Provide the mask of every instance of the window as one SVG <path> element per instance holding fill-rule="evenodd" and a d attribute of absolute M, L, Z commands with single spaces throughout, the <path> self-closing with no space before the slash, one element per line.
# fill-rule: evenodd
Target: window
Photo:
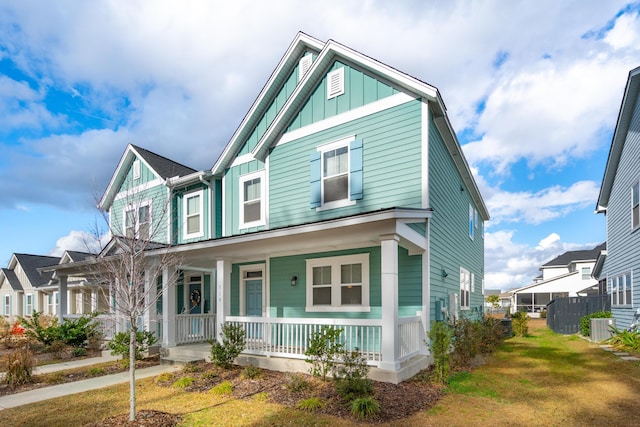
<path fill-rule="evenodd" d="M 128 238 L 136 238 L 145 240 L 151 238 L 151 218 L 150 205 L 148 203 L 141 204 L 137 206 L 130 206 L 125 209 L 125 236 Z"/>
<path fill-rule="evenodd" d="M 141 175 L 140 162 L 140 160 L 136 159 L 133 163 L 133 179 L 140 179 Z"/>
<path fill-rule="evenodd" d="M 184 225 L 184 237 L 185 239 L 204 236 L 203 225 L 203 191 L 198 191 L 192 193 L 186 194 L 183 199 Z"/>
<path fill-rule="evenodd" d="M 302 57 L 299 62 L 298 77 L 298 81 L 302 80 L 303 77 L 311 66 L 313 57 L 312 54 L 308 53 L 306 55 L 302 56 Z"/>
<path fill-rule="evenodd" d="M 265 174 L 263 170 L 259 172 L 241 176 L 239 186 L 241 195 L 240 200 L 240 223 L 239 228 L 246 228 L 260 226 L 266 224 L 265 215 L 264 190 L 264 180 Z"/>
<path fill-rule="evenodd" d="M 317 148 L 311 157 L 311 207 L 321 210 L 353 205 L 363 196 L 362 173 L 362 154 L 363 146 L 361 140 L 355 140 L 350 137 Z"/>
<path fill-rule="evenodd" d="M 632 187 L 632 227 L 633 229 L 637 228 L 640 224 L 640 182 L 635 182 Z"/>
<path fill-rule="evenodd" d="M 344 66 L 327 74 L 327 100 L 338 96 L 344 94 Z"/>
<path fill-rule="evenodd" d="M 11 314 L 11 295 L 5 295 L 4 298 L 3 310 L 3 314 L 6 316 L 10 316 Z"/>
<path fill-rule="evenodd" d="M 474 215 L 475 210 L 471 204 L 469 204 L 469 236 L 472 240 L 474 237 L 474 223 L 475 213 Z"/>
<path fill-rule="evenodd" d="M 632 287 L 631 276 L 630 272 L 609 278 L 609 284 L 611 291 L 611 302 L 612 306 L 632 306 Z"/>
<path fill-rule="evenodd" d="M 581 268 L 581 276 L 582 280 L 590 280 L 591 278 L 591 268 L 589 267 L 585 267 Z"/>
<path fill-rule="evenodd" d="M 48 315 L 49 314 L 53 315 L 57 314 L 57 309 L 59 301 L 58 300 L 58 293 L 57 291 L 52 293 L 47 294 Z"/>
<path fill-rule="evenodd" d="M 27 316 L 32 316 L 33 312 L 33 294 L 29 293 L 25 295 L 25 306 L 24 315 Z"/>
<path fill-rule="evenodd" d="M 369 311 L 369 254 L 364 254 L 312 259 L 306 261 L 307 307 L 307 311 Z"/>
<path fill-rule="evenodd" d="M 471 277 L 470 272 L 463 268 L 460 268 L 460 308 L 464 310 L 465 309 L 469 310 L 470 304 L 470 285 Z"/>
<path fill-rule="evenodd" d="M 471 293 L 475 293 L 475 277 L 474 273 L 471 273 L 471 282 L 470 280 L 471 288 Z"/>

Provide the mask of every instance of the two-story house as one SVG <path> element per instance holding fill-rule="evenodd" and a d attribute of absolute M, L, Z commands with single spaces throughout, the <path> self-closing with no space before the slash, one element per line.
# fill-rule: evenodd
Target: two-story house
<path fill-rule="evenodd" d="M 589 250 L 568 251 L 541 265 L 540 270 L 542 274 L 531 283 L 523 287 L 510 291 L 512 297 L 511 308 L 512 312 L 521 311 L 530 313 L 533 317 L 538 315 L 541 311 L 545 310 L 548 303 L 555 298 L 598 294 L 598 281 L 592 277 L 593 269 L 601 252 L 607 248 L 605 242 Z"/>
<path fill-rule="evenodd" d="M 640 142 L 640 67 L 630 71 L 624 93 L 608 157 L 596 208 L 596 213 L 606 214 L 607 250 L 601 258 L 603 262 L 598 278 L 606 281 L 607 292 L 611 298 L 612 313 L 616 319 L 616 325 L 620 328 L 626 328 L 638 318 L 640 305 Z"/>
<path fill-rule="evenodd" d="M 323 42 L 299 32 L 211 170 L 200 172 L 174 165 L 165 173 L 148 158 L 170 160 L 130 145 L 119 165 L 100 206 L 110 212 L 112 230 L 121 229 L 121 234 L 151 236 L 154 227 L 162 227 L 156 242 L 166 245 L 146 252 L 150 261 L 168 252 L 178 255 L 180 262 L 166 268 L 160 283 L 166 284 L 156 313 L 147 320 L 161 324 L 162 344 L 170 354 L 178 346 L 218 337 L 220 324 L 242 324 L 248 339 L 241 361 L 277 369 L 306 370 L 303 360 L 309 337 L 323 326 L 341 327 L 346 347 L 360 350 L 374 367 L 374 377 L 395 383 L 415 373 L 430 361 L 424 340 L 431 321 L 483 315 L 484 222 L 490 218 L 446 113 L 439 91 L 434 87 L 334 41 Z"/>

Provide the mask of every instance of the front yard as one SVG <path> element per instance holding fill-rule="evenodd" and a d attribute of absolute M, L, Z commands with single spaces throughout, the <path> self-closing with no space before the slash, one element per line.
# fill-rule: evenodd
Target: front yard
<path fill-rule="evenodd" d="M 543 321 L 535 320 L 530 323 L 531 337 L 509 339 L 482 365 L 470 372 L 454 372 L 440 400 L 433 400 L 434 387 L 426 384 L 422 390 L 425 398 L 420 407 L 402 419 L 388 418 L 384 425 L 404 426 L 533 425 L 554 425 L 573 426 L 596 425 L 623 426 L 640 425 L 640 414 L 637 410 L 637 397 L 640 393 L 640 367 L 638 363 L 625 361 L 575 336 L 555 335 L 545 327 Z M 324 414 L 331 411 L 310 412 L 294 408 L 303 398 L 314 396 L 325 400 L 327 406 L 334 405 L 321 384 L 294 392 L 287 383 L 291 376 L 264 374 L 248 379 L 241 369 L 207 374 L 211 368 L 206 366 L 199 370 L 183 373 L 178 376 L 144 380 L 139 382 L 138 408 L 180 415 L 180 426 L 280 426 L 284 425 L 331 426 L 360 425 L 356 419 Z M 128 407 L 127 384 L 2 411 L 0 417 L 5 425 L 39 426 L 100 425 L 99 421 L 117 414 L 126 414 Z M 213 386 L 225 381 L 231 382 L 231 394 L 226 394 Z M 192 385 L 181 377 L 194 379 Z M 402 388 L 394 391 L 402 398 Z M 184 388 L 175 385 L 180 380 Z M 380 400 L 382 406 L 391 404 Z M 313 385 L 318 381 L 308 379 Z"/>

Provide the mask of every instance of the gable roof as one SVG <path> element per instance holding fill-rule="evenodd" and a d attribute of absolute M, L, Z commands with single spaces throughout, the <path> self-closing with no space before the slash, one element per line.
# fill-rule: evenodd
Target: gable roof
<path fill-rule="evenodd" d="M 135 158 L 140 158 L 146 165 L 150 169 L 161 179 L 165 182 L 171 178 L 194 174 L 196 170 L 145 149 L 141 147 L 129 144 L 126 148 L 117 166 L 98 206 L 102 209 L 106 209 L 113 201 L 122 183 L 125 179 L 130 166 Z"/>
<path fill-rule="evenodd" d="M 25 254 L 14 254 L 13 256 L 23 269 L 25 274 L 31 285 L 31 286 L 36 287 L 42 286 L 47 284 L 51 277 L 51 273 L 45 273 L 41 274 L 37 269 L 59 264 L 60 258 L 58 257 Z"/>
<path fill-rule="evenodd" d="M 605 213 L 608 206 L 614 180 L 628 132 L 630 126 L 640 90 L 640 67 L 630 70 L 624 93 L 613 137 L 602 182 L 598 199 L 596 206 L 596 213 Z"/>
<path fill-rule="evenodd" d="M 18 279 L 14 271 L 10 269 L 6 268 L 2 268 L 2 272 L 4 275 L 11 288 L 15 291 L 21 291 L 24 289 L 23 288 Z"/>
<path fill-rule="evenodd" d="M 543 264 L 541 268 L 548 267 L 564 267 L 574 262 L 583 261 L 596 261 L 601 252 L 606 249 L 606 241 L 592 249 L 587 250 L 569 251 L 558 256 L 547 263 Z"/>

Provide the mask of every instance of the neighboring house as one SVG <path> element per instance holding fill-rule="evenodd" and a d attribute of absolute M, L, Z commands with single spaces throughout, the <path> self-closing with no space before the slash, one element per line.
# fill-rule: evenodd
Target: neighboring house
<path fill-rule="evenodd" d="M 13 253 L 6 268 L 0 269 L 0 299 L 2 315 L 9 318 L 14 318 L 18 316 L 27 317 L 32 315 L 35 310 L 49 314 L 55 314 L 57 292 L 47 292 L 43 290 L 49 282 L 52 273 L 41 274 L 37 269 L 59 264 L 60 258 L 56 257 Z"/>
<path fill-rule="evenodd" d="M 606 280 L 607 293 L 611 296 L 611 307 L 618 328 L 627 328 L 632 323 L 640 307 L 640 128 L 640 67 L 630 71 L 624 93 L 603 178 L 596 208 L 596 213 L 604 213 L 606 217 L 607 243 L 606 253 L 602 254 L 597 278 L 602 281 Z"/>
<path fill-rule="evenodd" d="M 538 313 L 545 309 L 548 303 L 555 298 L 573 296 L 598 295 L 598 282 L 592 276 L 592 271 L 601 252 L 606 249 L 606 243 L 603 243 L 589 250 L 568 251 L 541 266 L 542 275 L 535 278 L 532 284 L 510 291 L 512 298 L 512 312 L 523 311 L 530 313 Z"/>
<path fill-rule="evenodd" d="M 431 321 L 463 317 L 480 318 L 484 310 L 484 222 L 490 217 L 451 125 L 438 89 L 334 41 L 322 42 L 299 32 L 210 172 L 195 171 L 135 146 L 128 147 L 100 204 L 109 211 L 113 230 L 121 229 L 121 235 L 148 236 L 148 226 L 128 227 L 127 218 L 132 212 L 137 223 L 168 230 L 158 242 L 168 246 L 146 252 L 150 261 L 168 251 L 180 257 L 180 264 L 167 268 L 160 283 L 175 284 L 163 292 L 157 313 L 148 314 L 149 329 L 155 321 L 161 324 L 162 344 L 170 355 L 177 345 L 219 339 L 219 324 L 241 324 L 248 337 L 241 361 L 275 369 L 304 370 L 304 352 L 310 335 L 325 325 L 343 328 L 342 340 L 348 348 L 360 350 L 374 368 L 373 377 L 395 383 L 413 374 L 430 362 L 424 340 Z M 56 268 L 59 279 L 76 268 L 70 264 Z M 169 167 L 169 172 L 161 172 L 155 160 Z"/>

